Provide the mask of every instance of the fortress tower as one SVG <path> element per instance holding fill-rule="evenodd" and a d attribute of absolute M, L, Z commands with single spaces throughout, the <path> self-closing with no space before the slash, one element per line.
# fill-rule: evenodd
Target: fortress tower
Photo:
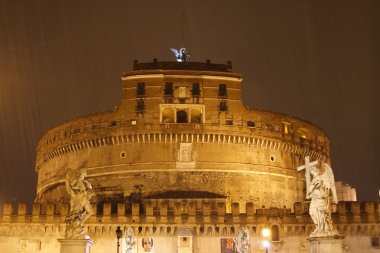
<path fill-rule="evenodd" d="M 142 63 L 134 62 L 133 70 L 122 75 L 122 100 L 119 106 L 112 110 L 94 114 L 65 122 L 49 130 L 40 140 L 37 149 L 36 169 L 38 176 L 36 203 L 56 203 L 68 201 L 64 181 L 65 175 L 69 168 L 74 169 L 87 168 L 88 178 L 93 185 L 95 194 L 92 201 L 97 203 L 110 202 L 134 202 L 159 201 L 167 199 L 193 199 L 214 200 L 227 203 L 238 202 L 244 210 L 246 202 L 252 202 L 256 208 L 267 207 L 292 207 L 295 202 L 304 200 L 304 176 L 295 169 L 303 163 L 303 158 L 307 155 L 314 159 L 320 159 L 329 163 L 329 141 L 325 133 L 315 125 L 296 118 L 277 113 L 247 108 L 241 101 L 241 90 L 242 76 L 232 71 L 231 63 L 221 64 L 190 62 L 159 62 L 155 60 L 150 63 Z"/>

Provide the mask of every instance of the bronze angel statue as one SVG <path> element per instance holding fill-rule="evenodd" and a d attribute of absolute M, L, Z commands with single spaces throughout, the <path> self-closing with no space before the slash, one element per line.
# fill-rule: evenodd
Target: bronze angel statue
<path fill-rule="evenodd" d="M 330 237 L 338 235 L 337 231 L 333 226 L 331 216 L 330 191 L 332 195 L 332 203 L 338 203 L 337 196 L 335 186 L 334 176 L 333 172 L 331 168 L 327 163 L 323 163 L 321 167 L 320 167 L 318 162 L 312 162 L 310 168 L 305 172 L 311 174 L 306 175 L 307 185 L 307 193 L 306 198 L 311 200 L 309 208 L 309 213 L 313 221 L 317 228 L 311 233 L 310 237 Z M 310 181 L 310 175 L 312 178 Z"/>
<path fill-rule="evenodd" d="M 171 51 L 175 54 L 177 62 L 186 62 L 188 57 L 190 57 L 190 55 L 186 53 L 186 48 L 181 48 L 178 50 L 174 48 L 170 48 Z"/>
<path fill-rule="evenodd" d="M 79 172 L 69 169 L 66 175 L 66 188 L 70 196 L 70 211 L 65 220 L 66 222 L 66 229 L 65 236 L 66 238 L 77 239 L 83 238 L 84 229 L 83 225 L 93 213 L 92 207 L 90 203 L 91 194 L 92 186 L 85 178 L 87 174 L 85 169 L 78 170 Z"/>

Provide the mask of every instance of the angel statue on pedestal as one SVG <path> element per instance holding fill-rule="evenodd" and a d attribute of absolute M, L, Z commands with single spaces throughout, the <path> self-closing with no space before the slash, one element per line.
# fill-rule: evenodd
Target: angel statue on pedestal
<path fill-rule="evenodd" d="M 126 235 L 124 239 L 125 239 L 125 253 L 131 253 L 135 252 L 136 244 L 136 238 L 133 234 L 133 230 L 132 228 L 128 228 L 126 231 Z"/>
<path fill-rule="evenodd" d="M 309 208 L 309 213 L 316 227 L 316 228 L 310 235 L 310 237 L 333 237 L 339 235 L 333 226 L 331 216 L 330 192 L 332 193 L 332 203 L 338 203 L 333 172 L 330 166 L 326 162 L 319 166 L 319 161 L 309 162 L 309 157 L 305 157 L 305 165 L 298 167 L 298 171 L 305 169 L 306 185 L 306 199 L 312 199 Z"/>
<path fill-rule="evenodd" d="M 238 253 L 246 253 L 250 252 L 250 235 L 249 228 L 247 227 L 239 227 L 239 231 L 238 236 L 236 241 L 235 239 L 236 245 L 236 249 Z"/>
<path fill-rule="evenodd" d="M 83 225 L 90 217 L 94 213 L 90 202 L 92 186 L 85 178 L 87 174 L 85 169 L 81 169 L 78 171 L 73 171 L 69 169 L 66 175 L 66 188 L 70 196 L 70 211 L 65 220 L 66 224 L 65 239 L 84 239 L 84 229 Z"/>

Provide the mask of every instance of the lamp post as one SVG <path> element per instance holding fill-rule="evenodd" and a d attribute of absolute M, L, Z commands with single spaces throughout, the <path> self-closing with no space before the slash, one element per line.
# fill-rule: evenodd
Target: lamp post
<path fill-rule="evenodd" d="M 119 249 L 120 245 L 119 241 L 121 237 L 122 239 L 122 233 L 123 235 L 121 228 L 120 230 L 120 226 L 117 226 L 117 228 L 115 232 L 116 232 L 117 242 L 117 253 L 119 253 Z"/>
<path fill-rule="evenodd" d="M 270 240 L 269 242 L 270 236 L 270 229 L 266 228 L 264 228 L 261 233 L 262 233 L 263 240 L 262 241 L 262 245 L 265 249 L 265 252 L 268 253 L 268 250 L 270 246 Z"/>

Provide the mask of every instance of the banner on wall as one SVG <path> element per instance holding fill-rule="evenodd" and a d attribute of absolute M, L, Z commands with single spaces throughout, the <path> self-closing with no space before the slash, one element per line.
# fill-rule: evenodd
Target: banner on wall
<path fill-rule="evenodd" d="M 236 239 L 234 238 L 221 238 L 221 253 L 238 253 L 237 249 L 236 248 Z"/>

